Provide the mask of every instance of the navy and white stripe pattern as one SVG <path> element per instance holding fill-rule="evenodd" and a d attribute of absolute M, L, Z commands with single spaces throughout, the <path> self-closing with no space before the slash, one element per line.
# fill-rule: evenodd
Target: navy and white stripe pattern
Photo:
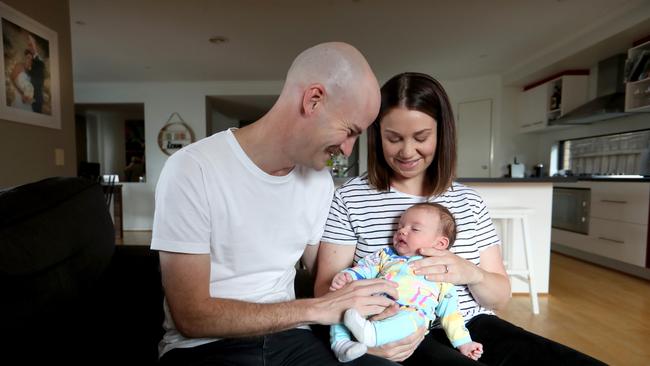
<path fill-rule="evenodd" d="M 380 192 L 370 187 L 366 174 L 349 181 L 337 189 L 333 199 L 322 240 L 324 242 L 343 245 L 356 245 L 354 264 L 367 255 L 392 244 L 392 238 L 402 213 L 412 205 L 426 201 L 427 197 L 409 195 L 392 189 L 387 192 Z M 461 184 L 455 182 L 444 194 L 436 197 L 430 197 L 428 201 L 438 203 L 448 208 L 455 218 L 457 226 L 457 236 L 456 241 L 450 250 L 457 255 L 477 265 L 480 263 L 480 252 L 493 245 L 500 245 L 500 241 L 483 200 L 474 190 Z M 490 310 L 482 307 L 475 301 L 466 286 L 456 286 L 461 311 L 466 322 L 476 315 L 484 313 L 493 314 Z"/>

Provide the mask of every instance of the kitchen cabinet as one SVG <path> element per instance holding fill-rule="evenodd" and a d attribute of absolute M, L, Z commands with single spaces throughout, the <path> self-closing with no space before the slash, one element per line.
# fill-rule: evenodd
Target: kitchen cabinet
<path fill-rule="evenodd" d="M 544 130 L 549 126 L 549 122 L 556 120 L 587 101 L 588 75 L 563 75 L 529 89 L 522 92 L 520 96 L 518 117 L 520 129 L 520 132 L 530 132 Z"/>
<path fill-rule="evenodd" d="M 625 112 L 631 112 L 650 111 L 650 40 L 628 50 L 628 56 L 626 64 L 626 78 L 627 80 L 625 88 Z"/>
<path fill-rule="evenodd" d="M 522 101 L 520 105 L 519 115 L 520 129 L 523 132 L 528 132 L 542 129 L 546 127 L 546 102 L 548 94 L 548 87 L 545 83 L 536 87 L 523 92 L 522 95 Z"/>
<path fill-rule="evenodd" d="M 588 182 L 591 189 L 591 206 L 590 217 L 642 225 L 647 225 L 648 223 L 650 192 L 650 183 L 627 183 L 605 182 Z"/>
<path fill-rule="evenodd" d="M 592 217 L 590 220 L 590 231 L 589 236 L 592 240 L 589 244 L 589 251 L 602 256 L 645 268 L 646 256 L 647 225 L 642 225 L 613 220 L 600 219 Z"/>
<path fill-rule="evenodd" d="M 639 269 L 645 268 L 648 248 L 648 227 L 650 211 L 650 183 L 640 182 L 617 182 L 581 181 L 573 184 L 562 184 L 563 187 L 584 188 L 589 188 L 591 192 L 588 235 L 571 232 L 553 228 L 552 233 L 552 240 L 556 250 L 555 244 L 609 259 L 618 262 L 608 261 L 598 263 L 606 266 L 611 265 L 616 269 L 628 272 L 631 267 L 621 266 L 615 264 L 621 262 L 627 265 L 635 266 Z M 639 273 L 635 269 L 634 274 Z"/>

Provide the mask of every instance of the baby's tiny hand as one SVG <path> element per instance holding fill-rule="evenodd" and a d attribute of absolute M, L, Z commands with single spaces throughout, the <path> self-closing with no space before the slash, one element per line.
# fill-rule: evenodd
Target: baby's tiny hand
<path fill-rule="evenodd" d="M 474 360 L 478 360 L 481 356 L 483 352 L 483 345 L 477 342 L 471 342 L 462 345 L 458 347 L 459 351 L 464 355 Z"/>
<path fill-rule="evenodd" d="M 334 291 L 338 290 L 342 288 L 348 283 L 353 281 L 353 279 L 350 274 L 343 272 L 341 272 L 336 274 L 332 281 L 331 285 L 329 289 L 330 291 Z"/>

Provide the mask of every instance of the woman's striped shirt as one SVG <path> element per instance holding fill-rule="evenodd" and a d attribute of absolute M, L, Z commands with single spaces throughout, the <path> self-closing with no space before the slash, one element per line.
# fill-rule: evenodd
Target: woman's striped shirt
<path fill-rule="evenodd" d="M 427 197 L 409 195 L 392 189 L 386 192 L 380 192 L 370 186 L 366 174 L 347 182 L 336 190 L 330 210 L 322 240 L 324 242 L 342 245 L 356 245 L 354 263 L 369 254 L 391 245 L 393 234 L 397 227 L 400 217 L 405 210 L 414 204 L 427 201 Z M 478 266 L 480 262 L 480 252 L 493 245 L 500 245 L 500 241 L 483 200 L 474 190 L 461 184 L 454 182 L 446 192 L 436 197 L 430 197 L 428 201 L 438 203 L 448 208 L 455 218 L 457 229 L 457 238 L 450 251 Z M 460 309 L 466 321 L 479 314 L 484 313 L 493 314 L 490 310 L 482 307 L 474 300 L 467 286 L 461 285 L 456 287 L 459 298 Z"/>

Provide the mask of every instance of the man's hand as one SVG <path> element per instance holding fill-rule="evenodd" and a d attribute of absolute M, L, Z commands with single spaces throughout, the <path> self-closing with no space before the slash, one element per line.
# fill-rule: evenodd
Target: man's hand
<path fill-rule="evenodd" d="M 424 338 L 426 327 L 420 327 L 417 332 L 401 340 L 373 348 L 369 348 L 368 353 L 377 356 L 388 359 L 395 362 L 400 362 L 408 358 L 412 355 Z"/>
<path fill-rule="evenodd" d="M 349 283 L 342 288 L 318 298 L 310 299 L 314 304 L 311 308 L 312 314 L 311 318 L 317 323 L 326 325 L 342 323 L 343 314 L 347 309 L 354 308 L 363 316 L 368 316 L 381 313 L 387 307 L 392 305 L 394 301 L 385 296 L 378 294 L 386 294 L 397 299 L 397 284 L 393 282 L 382 279 L 370 279 L 368 280 L 359 280 Z"/>
<path fill-rule="evenodd" d="M 334 291 L 338 290 L 342 288 L 348 283 L 352 282 L 353 280 L 352 276 L 349 274 L 345 272 L 338 272 L 333 279 L 329 289 L 330 291 Z"/>

